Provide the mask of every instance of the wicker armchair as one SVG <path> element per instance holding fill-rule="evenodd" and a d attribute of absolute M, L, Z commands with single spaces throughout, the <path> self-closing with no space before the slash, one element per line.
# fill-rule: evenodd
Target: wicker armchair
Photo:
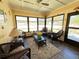
<path fill-rule="evenodd" d="M 58 31 L 60 32 L 55 33 L 51 33 L 51 37 L 52 41 L 56 41 L 60 39 L 59 38 L 63 35 L 63 30 Z"/>

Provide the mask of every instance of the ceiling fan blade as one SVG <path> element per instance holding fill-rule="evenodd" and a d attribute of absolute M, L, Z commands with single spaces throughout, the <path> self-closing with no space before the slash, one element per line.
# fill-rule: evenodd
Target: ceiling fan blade
<path fill-rule="evenodd" d="M 47 3 L 41 3 L 42 5 L 49 6 L 49 4 Z"/>
<path fill-rule="evenodd" d="M 28 1 L 23 1 L 26 3 L 35 4 Z"/>
<path fill-rule="evenodd" d="M 43 0 L 37 0 L 37 3 L 39 3 Z"/>
<path fill-rule="evenodd" d="M 34 5 L 38 5 L 39 3 L 34 3 L 24 0 L 23 1 L 23 2 L 28 3 Z M 49 4 L 45 3 L 41 3 L 41 4 L 45 6 L 49 6 Z M 41 2 L 43 0 L 39 0 Z M 21 1 L 23 0 L 19 0 Z M 38 0 L 37 0 L 37 1 L 38 1 Z"/>
<path fill-rule="evenodd" d="M 66 4 L 62 2 L 63 1 L 57 0 L 56 1 L 58 2 L 64 5 Z"/>

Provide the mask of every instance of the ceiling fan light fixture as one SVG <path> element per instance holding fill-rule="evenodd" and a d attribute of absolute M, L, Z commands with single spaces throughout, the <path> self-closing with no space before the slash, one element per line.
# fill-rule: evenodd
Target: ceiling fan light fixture
<path fill-rule="evenodd" d="M 49 6 L 49 4 L 47 3 L 41 3 L 42 5 Z"/>

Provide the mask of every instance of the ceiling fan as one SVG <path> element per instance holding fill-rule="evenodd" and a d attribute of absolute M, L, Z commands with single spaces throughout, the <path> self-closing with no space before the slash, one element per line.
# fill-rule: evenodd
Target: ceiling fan
<path fill-rule="evenodd" d="M 35 1 L 38 3 L 34 3 L 24 0 L 20 0 L 18 1 L 23 1 L 23 2 L 32 4 L 33 5 L 41 4 L 45 6 L 49 6 L 49 4 L 45 2 L 41 2 L 44 0 L 39 0 Z"/>
<path fill-rule="evenodd" d="M 37 3 L 40 3 L 43 5 L 48 6 L 49 6 L 49 4 L 41 1 L 44 1 L 42 0 L 37 0 Z M 42 2 L 43 3 L 41 3 L 41 2 Z"/>

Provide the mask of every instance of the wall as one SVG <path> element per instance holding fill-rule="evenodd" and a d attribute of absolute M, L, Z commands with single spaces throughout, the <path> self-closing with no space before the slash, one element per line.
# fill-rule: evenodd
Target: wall
<path fill-rule="evenodd" d="M 0 44 L 3 43 L 10 41 L 9 36 L 10 33 L 14 26 L 13 21 L 13 17 L 12 12 L 8 5 L 6 4 L 5 0 L 2 0 L 0 3 L 0 9 L 3 10 L 6 16 L 5 21 L 3 24 L 4 29 L 1 28 L 2 26 L 1 24 L 0 26 Z"/>
<path fill-rule="evenodd" d="M 73 10 L 77 7 L 79 7 L 79 0 L 76 0 L 76 1 L 70 4 L 64 6 L 53 11 L 51 11 L 48 15 L 48 17 L 53 16 L 60 14 L 64 14 L 64 32 L 65 30 L 67 18 L 67 14 L 73 12 L 77 10 Z M 64 42 L 64 38 L 63 36 L 63 40 Z"/>
<path fill-rule="evenodd" d="M 17 15 L 26 16 L 39 17 L 44 17 L 44 14 L 40 13 L 42 12 L 35 11 L 31 11 L 27 9 L 27 10 L 16 9 L 12 9 L 14 15 Z"/>

